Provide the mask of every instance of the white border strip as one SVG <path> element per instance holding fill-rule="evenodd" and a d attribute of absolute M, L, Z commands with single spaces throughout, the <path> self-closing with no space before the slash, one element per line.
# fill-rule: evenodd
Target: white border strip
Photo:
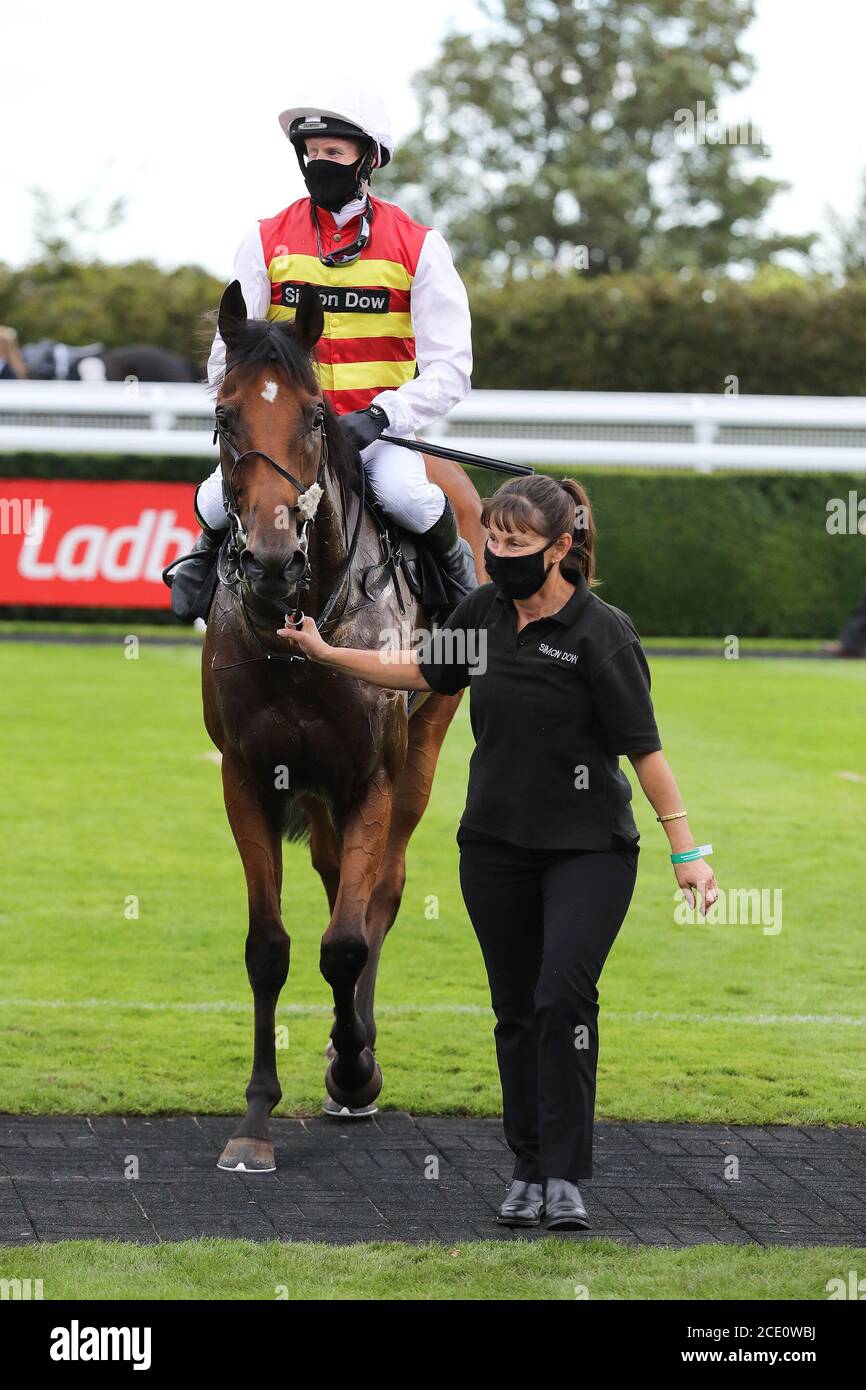
<path fill-rule="evenodd" d="M 650 1022 L 696 1024 L 702 1025 L 793 1026 L 800 1025 L 866 1027 L 866 1017 L 837 1014 L 719 1014 L 602 1010 L 602 1020 L 638 1024 Z M 252 1015 L 252 1004 L 238 1001 L 168 1002 L 102 999 L 93 998 L 78 1000 L 14 998 L 0 998 L 0 1008 L 12 1009 L 141 1011 L 163 1013 L 234 1013 Z M 421 1014 L 467 1015 L 492 1018 L 492 1010 L 486 1005 L 463 1003 L 416 1003 L 397 1005 L 381 1005 L 376 1008 L 377 1016 L 409 1016 Z M 329 1016 L 333 1005 L 288 1003 L 278 1006 L 277 1014 L 301 1017 Z"/>

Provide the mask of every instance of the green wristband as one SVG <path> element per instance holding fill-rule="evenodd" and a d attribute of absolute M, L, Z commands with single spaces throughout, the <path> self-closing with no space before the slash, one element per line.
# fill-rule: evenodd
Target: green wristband
<path fill-rule="evenodd" d="M 713 853 L 712 845 L 704 845 L 684 852 L 672 854 L 670 856 L 672 864 L 680 864 L 689 862 L 709 856 Z"/>

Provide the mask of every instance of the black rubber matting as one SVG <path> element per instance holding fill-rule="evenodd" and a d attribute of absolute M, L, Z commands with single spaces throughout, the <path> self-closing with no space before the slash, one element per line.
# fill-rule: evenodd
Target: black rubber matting
<path fill-rule="evenodd" d="M 513 1163 L 498 1120 L 417 1117 L 386 1111 L 369 1120 L 338 1121 L 327 1118 L 273 1120 L 278 1171 L 265 1175 L 222 1173 L 215 1163 L 237 1120 L 224 1117 L 0 1117 L 0 1244 L 100 1237 L 151 1243 L 206 1236 L 341 1242 L 535 1238 L 536 1232 L 511 1231 L 496 1224 L 495 1213 L 510 1181 Z M 595 1128 L 594 1176 L 579 1184 L 593 1229 L 563 1238 L 609 1237 L 627 1243 L 681 1247 L 701 1243 L 866 1245 L 866 1128 L 600 1123 Z"/>

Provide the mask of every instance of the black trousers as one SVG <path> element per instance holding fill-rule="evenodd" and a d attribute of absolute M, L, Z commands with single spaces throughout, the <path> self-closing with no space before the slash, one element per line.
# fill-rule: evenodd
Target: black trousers
<path fill-rule="evenodd" d="M 630 904 L 636 880 L 638 848 L 617 840 L 615 849 L 602 851 L 525 850 L 503 841 L 472 839 L 468 830 L 460 833 L 460 880 L 465 903 L 483 953 L 496 1020 L 494 1035 L 502 1089 L 504 1136 L 515 1157 L 513 1178 L 533 1182 L 549 1176 L 576 1181 L 592 1176 L 592 1147 L 598 1049 L 598 979 Z"/>

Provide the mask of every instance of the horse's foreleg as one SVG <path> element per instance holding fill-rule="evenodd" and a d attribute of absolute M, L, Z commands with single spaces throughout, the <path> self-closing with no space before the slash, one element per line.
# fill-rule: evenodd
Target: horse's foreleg
<path fill-rule="evenodd" d="M 405 880 L 405 860 L 408 843 L 427 807 L 438 757 L 448 728 L 462 697 L 431 695 L 409 721 L 409 747 L 406 761 L 395 785 L 391 828 L 385 855 L 367 913 L 368 958 L 356 989 L 356 1007 L 366 1029 L 370 1047 L 375 1048 L 376 1034 L 374 999 L 377 972 L 382 946 L 400 908 Z"/>
<path fill-rule="evenodd" d="M 335 1018 L 331 1034 L 334 1053 L 326 1074 L 326 1086 L 333 1100 L 343 1107 L 360 1108 L 372 1104 L 382 1086 L 381 1072 L 375 1062 L 365 1026 L 355 1007 L 355 986 L 368 958 L 366 922 L 367 910 L 386 847 L 391 819 L 392 783 L 384 769 L 379 769 L 367 786 L 363 796 L 347 818 L 342 837 L 339 886 L 331 920 L 321 942 L 321 972 L 333 990 Z"/>
<path fill-rule="evenodd" d="M 246 1092 L 247 1113 L 220 1156 L 218 1167 L 238 1171 L 272 1171 L 275 1166 L 269 1115 L 282 1096 L 276 1069 L 275 1013 L 278 996 L 288 974 L 290 942 L 280 917 L 280 891 L 282 871 L 282 849 L 279 825 L 266 809 L 251 773 L 230 754 L 224 756 L 222 767 L 226 811 L 246 873 L 249 907 L 249 924 L 245 950 L 247 971 L 254 998 L 254 1043 L 252 1072 Z"/>
<path fill-rule="evenodd" d="M 339 840 L 327 809 L 321 800 L 313 796 L 301 794 L 298 799 L 307 815 L 310 828 L 310 847 L 312 864 L 322 880 L 331 913 L 335 907 L 340 878 L 340 851 Z"/>

